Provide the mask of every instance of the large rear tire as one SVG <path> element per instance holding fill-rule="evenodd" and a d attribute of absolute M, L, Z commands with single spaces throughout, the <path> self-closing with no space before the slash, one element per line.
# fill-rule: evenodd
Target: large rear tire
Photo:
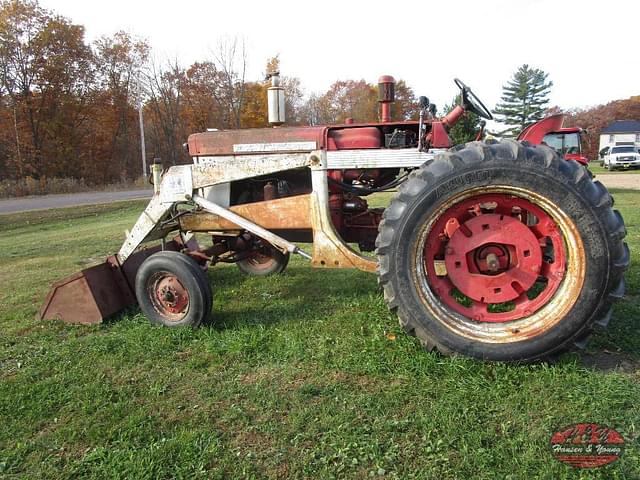
<path fill-rule="evenodd" d="M 595 182 L 579 164 L 564 160 L 548 147 L 505 140 L 489 144 L 473 142 L 443 154 L 416 170 L 402 186 L 385 212 L 376 243 L 379 262 L 379 278 L 388 307 L 397 313 L 401 324 L 408 333 L 416 335 L 427 349 L 437 349 L 445 354 L 456 353 L 482 359 L 501 361 L 532 361 L 582 344 L 596 324 L 606 326 L 611 315 L 611 303 L 624 294 L 623 274 L 629 263 L 629 251 L 623 240 L 626 232 L 622 218 L 612 207 L 612 197 L 600 182 Z"/>

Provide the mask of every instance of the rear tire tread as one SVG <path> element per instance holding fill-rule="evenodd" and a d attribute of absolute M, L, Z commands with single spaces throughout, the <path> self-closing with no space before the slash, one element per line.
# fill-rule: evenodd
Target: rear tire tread
<path fill-rule="evenodd" d="M 565 161 L 550 148 L 538 145 L 531 145 L 510 140 L 498 142 L 471 142 L 462 147 L 456 147 L 414 170 L 392 199 L 384 213 L 376 243 L 376 253 L 378 257 L 378 281 L 384 291 L 384 298 L 390 311 L 397 314 L 400 324 L 407 334 L 415 336 L 427 351 L 436 350 L 447 356 L 455 352 L 441 344 L 404 311 L 402 301 L 398 297 L 391 273 L 391 256 L 397 230 L 400 226 L 400 221 L 409 206 L 432 185 L 455 169 L 468 168 L 472 165 L 512 156 L 518 162 L 527 162 L 537 168 L 555 170 L 553 174 L 563 177 L 567 184 L 567 188 L 572 188 L 581 194 L 598 214 L 606 231 L 611 258 L 608 282 L 597 311 L 576 334 L 550 350 L 522 361 L 531 361 L 557 354 L 575 347 L 584 349 L 594 326 L 606 328 L 612 315 L 612 302 L 624 296 L 625 287 L 623 275 L 630 262 L 629 248 L 623 241 L 627 231 L 619 211 L 612 209 L 613 199 L 604 185 L 585 174 L 585 168 L 573 161 Z"/>

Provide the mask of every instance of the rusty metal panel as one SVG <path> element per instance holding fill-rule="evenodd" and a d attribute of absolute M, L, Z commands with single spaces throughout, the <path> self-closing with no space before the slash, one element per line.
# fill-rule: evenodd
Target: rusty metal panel
<path fill-rule="evenodd" d="M 107 262 L 88 268 L 54 283 L 39 314 L 39 318 L 48 320 L 59 319 L 69 323 L 86 324 L 94 324 L 101 323 L 103 319 L 116 313 L 126 307 L 135 303 L 135 298 L 130 291 L 121 289 L 122 279 L 116 278 L 120 274 L 114 271 L 113 266 Z"/>
<path fill-rule="evenodd" d="M 320 268 L 356 268 L 364 271 L 375 272 L 377 267 L 377 260 L 363 256 L 349 247 L 338 234 L 335 230 L 329 212 L 327 174 L 327 152 L 319 151 L 312 155 L 314 162 L 311 167 L 313 192 L 311 196 L 311 204 L 313 232 L 313 241 L 312 266 Z"/>
<path fill-rule="evenodd" d="M 209 155 L 213 156 L 222 155 L 229 155 L 234 153 L 234 144 L 270 144 L 298 142 L 315 142 L 318 149 L 323 147 L 324 132 L 326 127 L 280 127 L 278 128 L 246 129 L 238 130 L 226 130 L 198 133 L 190 135 L 188 139 L 189 155 L 194 156 Z M 300 151 L 312 150 L 305 148 Z"/>
<path fill-rule="evenodd" d="M 232 206 L 230 210 L 248 220 L 258 224 L 264 228 L 271 230 L 276 229 L 311 229 L 311 205 L 310 195 L 300 195 L 272 200 Z M 187 231 L 214 231 L 237 230 L 237 225 L 217 215 L 206 212 L 196 212 L 181 216 L 179 220 L 181 229 Z"/>

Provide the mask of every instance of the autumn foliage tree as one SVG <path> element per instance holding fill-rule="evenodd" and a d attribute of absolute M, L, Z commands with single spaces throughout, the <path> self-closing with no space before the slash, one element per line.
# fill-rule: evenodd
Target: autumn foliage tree
<path fill-rule="evenodd" d="M 121 179 L 131 178 L 141 173 L 138 163 L 139 130 L 137 126 L 137 113 L 136 108 L 142 101 L 142 67 L 146 64 L 149 54 L 149 47 L 144 41 L 132 37 L 124 32 L 118 32 L 112 37 L 102 37 L 95 42 L 96 70 L 96 84 L 89 116 L 98 121 L 92 133 L 94 141 L 90 142 L 93 155 L 92 160 L 96 174 L 100 176 L 102 182 L 114 180 L 112 172 L 120 172 Z"/>
<path fill-rule="evenodd" d="M 2 3 L 0 10 L 0 83 L 3 90 L 3 106 L 11 112 L 14 141 L 6 163 L 10 172 L 17 176 L 53 174 L 61 174 L 68 170 L 69 164 L 79 145 L 85 120 L 84 109 L 92 73 L 92 51 L 84 42 L 84 28 L 43 9 L 34 1 Z M 65 137 L 69 140 L 63 143 L 58 140 Z"/>
<path fill-rule="evenodd" d="M 62 177 L 91 185 L 99 185 L 136 179 L 141 175 L 139 113 L 143 115 L 147 158 L 160 157 L 166 166 L 192 161 L 183 146 L 189 134 L 210 129 L 258 128 L 268 126 L 267 99 L 268 75 L 280 70 L 280 59 L 277 55 L 267 59 L 262 79 L 246 79 L 248 55 L 243 40 L 235 38 L 222 39 L 208 57 L 185 67 L 179 60 L 151 61 L 152 53 L 146 41 L 124 32 L 102 37 L 90 43 L 85 39 L 84 27 L 40 6 L 36 0 L 0 0 L 0 181 L 20 181 L 25 178 L 44 186 L 52 177 Z M 350 118 L 357 122 L 376 122 L 380 119 L 377 86 L 364 80 L 344 79 L 336 81 L 325 91 L 306 95 L 299 78 L 280 75 L 286 95 L 287 125 L 339 124 Z M 551 85 L 544 72 L 523 65 L 508 87 L 515 104 L 503 105 L 503 116 L 514 119 L 511 125 L 518 128 L 536 119 L 540 109 L 546 107 L 546 93 Z M 588 109 L 569 111 L 567 123 L 587 128 L 590 133 L 585 139 L 585 151 L 592 158 L 596 155 L 599 131 L 615 119 L 640 119 L 640 96 Z M 418 102 L 410 86 L 402 78 L 396 82 L 392 118 L 397 121 L 418 119 Z M 450 131 L 455 143 L 469 140 L 477 130 L 478 118 L 471 116 Z M 521 117 L 514 109 L 518 101 L 522 102 Z"/>
<path fill-rule="evenodd" d="M 566 112 L 566 120 L 565 122 L 567 126 L 576 126 L 586 129 L 586 134 L 582 135 L 582 140 L 583 154 L 591 160 L 597 159 L 598 154 L 600 131 L 616 120 L 636 120 L 640 119 L 640 96 L 633 96 L 627 99 L 613 101 L 606 104 L 584 109 L 576 109 Z"/>
<path fill-rule="evenodd" d="M 348 117 L 359 123 L 379 121 L 378 87 L 363 80 L 341 80 L 332 84 L 327 92 L 321 95 L 311 95 L 302 110 L 306 123 L 311 125 L 322 124 L 332 124 L 343 123 Z M 392 116 L 394 120 L 405 120 L 416 119 L 419 113 L 419 107 L 413 91 L 404 80 L 399 80 L 395 87 L 395 101 L 392 107 Z"/>

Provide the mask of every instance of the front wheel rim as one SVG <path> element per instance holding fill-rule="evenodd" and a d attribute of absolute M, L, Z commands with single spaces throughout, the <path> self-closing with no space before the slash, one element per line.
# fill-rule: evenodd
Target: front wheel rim
<path fill-rule="evenodd" d="M 161 271 L 153 274 L 147 284 L 147 294 L 154 309 L 160 315 L 167 321 L 173 323 L 183 320 L 189 311 L 190 301 L 190 297 L 189 292 L 177 276 L 171 272 Z"/>
<path fill-rule="evenodd" d="M 419 232 L 413 259 L 414 279 L 421 301 L 434 317 L 455 333 L 474 340 L 492 343 L 502 343 L 524 340 L 544 333 L 561 321 L 576 302 L 584 282 L 586 262 L 583 244 L 575 223 L 549 199 L 529 190 L 512 186 L 490 186 L 467 190 L 449 199 L 427 218 Z M 543 282 L 543 288 L 534 286 Z M 532 288 L 539 290 L 532 295 Z"/>

